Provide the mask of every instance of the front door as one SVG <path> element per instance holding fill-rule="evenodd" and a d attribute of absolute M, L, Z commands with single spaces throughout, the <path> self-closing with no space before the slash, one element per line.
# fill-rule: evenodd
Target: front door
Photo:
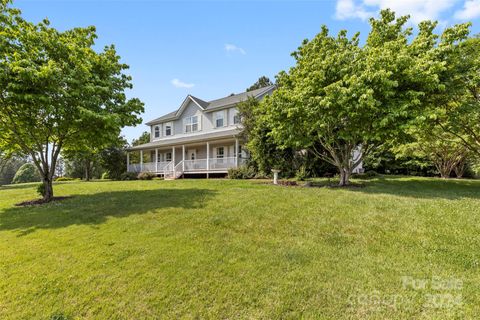
<path fill-rule="evenodd" d="M 196 160 L 196 149 L 189 149 L 187 152 L 187 160 Z"/>

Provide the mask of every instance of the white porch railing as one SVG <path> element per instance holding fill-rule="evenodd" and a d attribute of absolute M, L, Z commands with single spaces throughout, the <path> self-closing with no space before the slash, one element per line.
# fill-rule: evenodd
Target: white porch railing
<path fill-rule="evenodd" d="M 236 167 L 236 158 L 234 157 L 225 157 L 223 158 L 213 158 L 209 159 L 209 170 L 223 170 L 231 168 Z"/>
<path fill-rule="evenodd" d="M 246 162 L 246 158 L 227 157 L 222 158 L 212 158 L 208 159 L 185 160 L 181 161 L 175 165 L 174 165 L 172 161 L 168 162 L 151 162 L 140 164 L 130 164 L 128 168 L 128 172 L 153 172 L 162 173 L 167 176 L 176 176 L 179 172 L 181 177 L 182 173 L 205 171 L 205 172 L 212 171 L 224 171 L 242 165 Z M 175 175 L 172 173 L 175 172 Z"/>
<path fill-rule="evenodd" d="M 195 160 L 185 160 L 184 163 L 184 167 L 186 172 L 190 171 L 205 170 L 207 169 L 207 160 L 205 159 L 199 159 Z"/>

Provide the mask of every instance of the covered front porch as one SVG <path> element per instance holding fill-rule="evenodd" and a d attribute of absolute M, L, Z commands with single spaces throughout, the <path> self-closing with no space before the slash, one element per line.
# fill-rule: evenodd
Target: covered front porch
<path fill-rule="evenodd" d="M 233 139 L 226 139 L 201 142 L 176 144 L 171 146 L 162 146 L 130 151 L 127 154 L 127 165 L 128 171 L 137 173 L 144 172 L 150 172 L 166 178 L 175 179 L 190 174 L 205 174 L 208 178 L 209 174 L 223 173 L 227 173 L 229 168 L 235 168 L 245 163 L 246 157 L 246 153 L 243 151 L 238 138 Z"/>

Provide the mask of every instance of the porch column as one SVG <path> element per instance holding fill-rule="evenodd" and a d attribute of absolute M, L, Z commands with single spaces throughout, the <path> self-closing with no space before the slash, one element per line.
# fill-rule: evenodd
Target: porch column
<path fill-rule="evenodd" d="M 176 176 L 175 171 L 175 146 L 173 146 L 172 149 L 172 153 L 173 169 L 173 174 L 174 180 Z"/>
<path fill-rule="evenodd" d="M 239 149 L 239 142 L 237 137 L 235 140 L 235 153 L 234 151 L 235 157 L 235 167 L 238 167 L 239 151 L 238 153 Z"/>
<path fill-rule="evenodd" d="M 184 163 L 185 159 L 185 145 L 182 145 L 182 171 L 185 171 L 185 161 Z"/>
<path fill-rule="evenodd" d="M 208 140 L 206 144 L 207 152 L 206 166 L 207 174 L 207 178 L 209 178 L 209 174 L 210 166 L 209 168 L 210 152 L 209 144 Z"/>
<path fill-rule="evenodd" d="M 156 170 L 154 171 L 158 172 L 158 148 L 156 148 L 155 151 L 155 168 Z"/>
<path fill-rule="evenodd" d="M 140 171 L 143 172 L 143 150 L 140 150 Z"/>
<path fill-rule="evenodd" d="M 131 154 L 127 151 L 126 155 L 127 157 L 127 172 L 129 172 L 129 167 L 130 163 L 129 154 Z"/>

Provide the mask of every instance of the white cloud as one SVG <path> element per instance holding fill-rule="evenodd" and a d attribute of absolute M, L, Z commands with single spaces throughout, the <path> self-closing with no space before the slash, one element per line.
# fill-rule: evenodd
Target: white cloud
<path fill-rule="evenodd" d="M 171 84 L 177 88 L 191 88 L 195 86 L 195 84 L 191 83 L 187 83 L 183 82 L 180 80 L 176 78 L 172 80 L 171 79 Z"/>
<path fill-rule="evenodd" d="M 470 20 L 475 18 L 480 17 L 480 0 L 466 0 L 464 4 L 462 9 L 455 12 L 455 18 L 461 20 Z"/>
<path fill-rule="evenodd" d="M 374 12 L 367 12 L 363 5 L 358 5 L 352 0 L 337 0 L 335 17 L 340 20 L 343 20 L 351 18 L 358 18 L 362 20 L 366 20 L 367 19 L 375 14 Z"/>
<path fill-rule="evenodd" d="M 442 14 L 447 12 L 460 0 L 337 0 L 336 12 L 335 16 L 340 19 L 355 18 L 366 19 L 366 16 L 373 16 L 373 13 L 383 9 L 391 8 L 397 15 L 405 15 L 409 14 L 411 16 L 412 22 L 417 23 L 424 20 L 439 20 Z M 468 1 L 480 1 L 478 0 L 465 0 Z"/>
<path fill-rule="evenodd" d="M 225 45 L 224 49 L 228 52 L 230 53 L 233 52 L 238 52 L 243 55 L 247 54 L 246 53 L 246 51 L 244 49 L 237 46 L 233 44 L 225 44 Z"/>

